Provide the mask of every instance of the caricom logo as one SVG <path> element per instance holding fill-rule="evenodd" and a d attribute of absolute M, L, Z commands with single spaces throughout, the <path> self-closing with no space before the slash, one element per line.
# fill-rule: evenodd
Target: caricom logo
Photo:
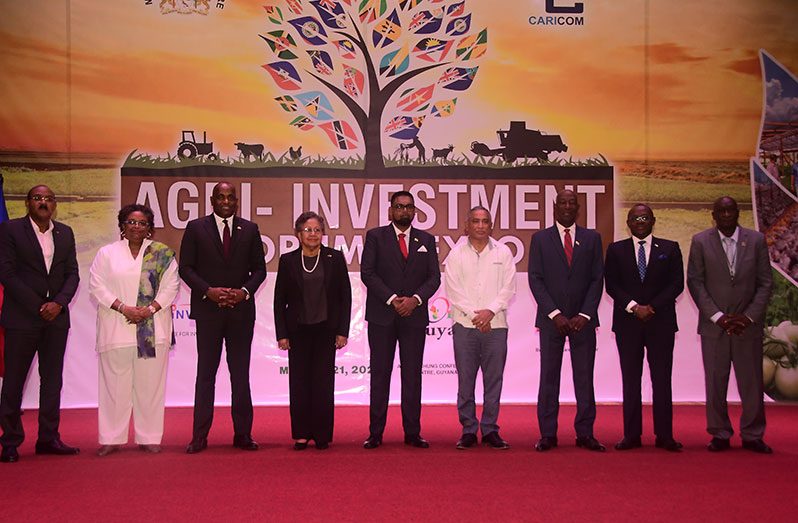
<path fill-rule="evenodd" d="M 224 9 L 225 5 L 225 0 L 157 0 L 161 14 L 170 14 L 174 13 L 183 14 L 193 14 L 208 15 L 211 9 L 211 4 L 218 9 Z M 156 0 L 145 0 L 145 5 L 153 5 Z"/>
<path fill-rule="evenodd" d="M 447 298 L 440 296 L 430 301 L 428 305 L 429 312 L 429 316 L 432 322 L 437 322 L 445 318 L 450 317 L 450 303 Z"/>
<path fill-rule="evenodd" d="M 545 9 L 546 15 L 531 15 L 528 20 L 530 25 L 539 26 L 583 26 L 585 22 L 584 17 L 574 15 L 581 15 L 584 11 L 584 2 L 575 2 L 571 0 L 545 0 Z"/>

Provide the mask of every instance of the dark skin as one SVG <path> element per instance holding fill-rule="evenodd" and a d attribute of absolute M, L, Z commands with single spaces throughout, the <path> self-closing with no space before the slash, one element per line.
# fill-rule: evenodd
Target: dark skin
<path fill-rule="evenodd" d="M 725 196 L 716 200 L 713 207 L 712 216 L 720 233 L 727 237 L 731 237 L 737 229 L 739 220 L 739 209 L 736 201 L 732 197 Z M 727 335 L 740 335 L 753 323 L 746 315 L 742 314 L 731 313 L 725 314 L 718 319 L 717 324 L 726 331 Z"/>
<path fill-rule="evenodd" d="M 652 232 L 656 220 L 652 210 L 646 205 L 640 204 L 631 208 L 627 216 L 627 225 L 634 237 L 641 240 L 649 236 Z M 650 305 L 642 304 L 636 304 L 632 309 L 633 313 L 638 320 L 645 322 L 649 321 L 655 314 L 654 308 Z"/>
<path fill-rule="evenodd" d="M 51 224 L 52 217 L 56 210 L 57 206 L 56 198 L 52 190 L 44 184 L 33 188 L 25 202 L 28 215 L 42 233 L 48 230 Z M 40 317 L 47 322 L 51 322 L 62 312 L 63 308 L 59 303 L 49 301 L 42 304 L 39 311 Z"/>
<path fill-rule="evenodd" d="M 225 182 L 220 182 L 214 188 L 210 198 L 210 202 L 215 214 L 224 219 L 232 218 L 235 214 L 238 207 L 238 201 L 235 189 L 232 184 Z M 225 307 L 232 308 L 242 301 L 246 300 L 246 293 L 241 289 L 218 287 L 209 287 L 206 293 L 207 298 L 214 302 L 220 307 Z"/>
<path fill-rule="evenodd" d="M 570 228 L 574 227 L 580 206 L 575 192 L 571 190 L 566 189 L 558 192 L 554 205 L 554 212 L 555 220 L 561 225 L 566 228 Z M 572 332 L 578 332 L 584 328 L 588 323 L 587 318 L 578 314 L 571 318 L 567 318 L 564 314 L 559 314 L 553 318 L 554 326 L 562 336 L 566 336 Z"/>
<path fill-rule="evenodd" d="M 144 239 L 151 235 L 152 229 L 151 225 L 145 214 L 139 211 L 134 211 L 127 216 L 121 228 L 121 232 L 124 238 L 128 240 L 128 244 L 132 257 L 137 257 L 143 244 Z M 153 315 L 152 311 L 146 306 L 123 305 L 117 298 L 110 308 L 118 310 L 124 315 L 128 323 L 135 324 L 147 319 Z M 161 306 L 155 301 L 150 303 L 156 310 L 160 310 Z"/>
<path fill-rule="evenodd" d="M 391 222 L 401 231 L 407 231 L 411 224 L 415 216 L 415 212 L 414 201 L 412 197 L 404 196 L 397 196 L 388 209 L 388 216 Z M 396 296 L 391 303 L 395 310 L 400 316 L 405 317 L 410 316 L 418 305 L 418 300 L 412 296 Z"/>

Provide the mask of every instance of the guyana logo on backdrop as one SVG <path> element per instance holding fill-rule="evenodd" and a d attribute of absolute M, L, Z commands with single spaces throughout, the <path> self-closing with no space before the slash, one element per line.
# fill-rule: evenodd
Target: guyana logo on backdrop
<path fill-rule="evenodd" d="M 182 14 L 187 15 L 191 14 L 208 15 L 213 8 L 218 9 L 224 9 L 225 4 L 225 0 L 143 0 L 146 6 L 157 5 L 162 15 L 175 14 Z"/>

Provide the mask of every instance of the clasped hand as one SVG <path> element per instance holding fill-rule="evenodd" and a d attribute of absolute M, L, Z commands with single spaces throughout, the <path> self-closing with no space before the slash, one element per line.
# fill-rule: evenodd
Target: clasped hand
<path fill-rule="evenodd" d="M 61 305 L 55 302 L 45 302 L 40 308 L 39 313 L 41 318 L 48 322 L 53 321 L 61 312 L 63 308 Z"/>
<path fill-rule="evenodd" d="M 555 326 L 560 335 L 565 336 L 573 332 L 580 332 L 588 323 L 588 319 L 583 316 L 578 314 L 570 319 L 561 313 L 552 318 Z"/>
<path fill-rule="evenodd" d="M 406 317 L 410 316 L 415 309 L 419 304 L 417 299 L 414 296 L 406 297 L 397 296 L 391 303 L 397 313 L 402 317 Z"/>
<path fill-rule="evenodd" d="M 745 330 L 749 326 L 753 323 L 745 314 L 725 314 L 718 319 L 717 324 L 729 335 L 741 335 Z"/>
<path fill-rule="evenodd" d="M 207 298 L 214 302 L 221 308 L 232 308 L 245 299 L 246 295 L 242 289 L 217 287 L 210 287 L 206 293 Z"/>

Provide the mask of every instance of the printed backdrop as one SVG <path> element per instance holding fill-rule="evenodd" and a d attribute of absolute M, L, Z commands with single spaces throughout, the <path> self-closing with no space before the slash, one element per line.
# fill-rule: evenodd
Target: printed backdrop
<path fill-rule="evenodd" d="M 579 195 L 582 225 L 600 230 L 605 244 L 628 235 L 624 216 L 634 202 L 650 202 L 658 219 L 654 234 L 679 241 L 686 261 L 691 235 L 711 225 L 711 201 L 722 195 L 734 196 L 742 208 L 741 223 L 766 233 L 777 285 L 768 315 L 763 370 L 771 399 L 798 400 L 798 203 L 795 186 L 798 127 L 798 11 L 791 0 L 671 2 L 664 0 L 534 0 L 491 2 L 480 0 L 125 0 L 36 0 L 1 4 L 0 165 L 10 217 L 24 215 L 24 195 L 33 184 L 46 183 L 59 195 L 58 218 L 75 229 L 83 283 L 72 305 L 73 319 L 65 367 L 63 406 L 96 406 L 97 362 L 94 347 L 96 308 L 87 294 L 88 269 L 99 247 L 117 239 L 116 211 L 133 200 L 150 205 L 156 213 L 156 237 L 177 249 L 187 221 L 209 213 L 209 193 L 216 181 L 231 181 L 239 191 L 241 216 L 259 223 L 270 277 L 256 295 L 258 315 L 251 370 L 253 396 L 258 404 L 285 404 L 288 400 L 287 357 L 276 348 L 271 308 L 278 255 L 297 247 L 292 222 L 304 209 L 320 212 L 328 219 L 327 244 L 343 251 L 349 264 L 354 296 L 350 342 L 336 360 L 338 404 L 368 403 L 369 361 L 359 264 L 366 229 L 387 223 L 388 196 L 401 188 L 414 193 L 419 211 L 415 225 L 436 235 L 443 271 L 449 250 L 461 240 L 466 210 L 479 203 L 492 210 L 495 237 L 510 247 L 518 264 L 517 293 L 509 308 L 509 351 L 503 401 L 535 402 L 538 394 L 539 344 L 533 321 L 536 306 L 527 284 L 527 250 L 532 234 L 553 223 L 552 202 L 558 189 L 573 188 Z M 426 403 L 453 403 L 457 394 L 448 301 L 442 288 L 430 302 L 422 397 Z M 686 293 L 679 300 L 673 384 L 675 401 L 704 401 L 704 385 L 694 305 Z M 188 317 L 188 291 L 184 287 L 173 308 L 177 344 L 170 358 L 167 404 L 191 405 L 196 361 L 195 325 Z M 599 401 L 620 401 L 622 384 L 611 321 L 611 300 L 601 303 L 595 392 Z M 229 381 L 223 364 L 217 383 L 217 403 L 229 403 Z M 573 402 L 570 366 L 565 358 L 562 398 Z M 36 405 L 37 375 L 31 372 L 24 405 Z M 399 379 L 395 379 L 391 398 L 399 399 Z"/>

